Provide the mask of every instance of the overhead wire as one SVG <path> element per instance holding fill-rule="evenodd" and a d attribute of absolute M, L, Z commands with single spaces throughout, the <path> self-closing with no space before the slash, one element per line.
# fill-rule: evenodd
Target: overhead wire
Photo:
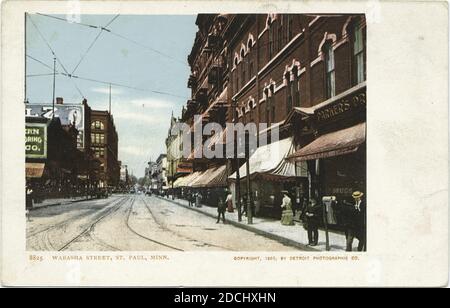
<path fill-rule="evenodd" d="M 54 58 L 58 63 L 64 71 L 70 78 L 71 74 L 69 74 L 67 70 L 64 66 L 59 58 L 60 57 L 57 57 L 56 53 L 48 42 L 43 35 L 37 26 L 34 22 L 29 14 L 27 14 L 27 16 L 30 20 L 40 36 L 50 50 Z M 79 88 L 74 80 L 72 80 L 73 84 L 77 91 L 81 96 L 84 100 L 85 97 Z M 56 68 L 52 68 L 53 71 L 54 69 L 56 74 Z M 45 66 L 50 67 L 49 65 L 45 65 Z M 37 61 L 40 62 L 42 61 Z"/>
<path fill-rule="evenodd" d="M 87 81 L 99 83 L 107 85 L 112 85 L 125 88 L 141 91 L 170 96 L 186 99 L 188 99 L 188 97 L 162 91 L 148 89 L 136 87 L 119 83 L 115 82 L 101 80 L 75 75 L 63 73 L 56 70 L 58 74 L 69 78 L 73 78 Z M 45 63 L 44 62 L 33 57 L 29 55 L 27 55 L 28 57 L 45 66 L 49 68 L 51 67 Z"/>
<path fill-rule="evenodd" d="M 119 15 L 119 14 L 114 17 L 112 21 L 105 26 L 104 27 L 76 22 L 73 22 L 69 20 L 50 15 L 43 14 L 39 13 L 36 14 L 47 17 L 52 18 L 69 23 L 72 23 L 90 27 L 93 28 L 101 29 L 113 35 L 128 41 L 145 49 L 149 50 L 162 56 L 184 65 L 184 66 L 188 66 L 186 62 L 182 60 L 176 58 L 172 56 L 160 51 L 156 49 L 145 45 L 137 41 L 127 37 L 123 35 L 113 31 L 107 28 Z"/>
<path fill-rule="evenodd" d="M 71 74 L 74 74 L 77 69 L 84 59 L 94 45 L 101 35 L 107 26 L 109 26 L 112 22 L 116 20 L 117 17 L 119 17 L 119 14 L 117 14 L 113 19 L 109 21 L 105 27 L 101 27 L 99 32 L 95 38 L 91 43 L 90 45 L 84 53 L 77 64 L 72 71 Z"/>
<path fill-rule="evenodd" d="M 69 22 L 67 23 L 75 24 L 92 28 L 99 28 L 98 26 L 84 23 L 79 22 L 75 21 L 72 21 L 64 18 L 56 17 L 58 16 L 49 15 L 41 13 L 35 13 L 38 15 L 44 16 L 50 18 L 56 19 L 62 21 Z"/>

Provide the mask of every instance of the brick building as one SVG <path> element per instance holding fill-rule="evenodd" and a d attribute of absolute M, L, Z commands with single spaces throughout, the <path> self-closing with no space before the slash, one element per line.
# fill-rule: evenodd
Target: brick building
<path fill-rule="evenodd" d="M 194 128 L 194 114 L 200 114 L 203 128 L 208 122 L 215 122 L 224 127 L 226 122 L 256 123 L 258 137 L 266 136 L 276 129 L 280 132 L 279 141 L 268 140 L 269 145 L 259 144 L 259 148 L 249 157 L 251 183 L 249 196 L 260 212 L 276 216 L 280 214 L 281 190 L 286 189 L 291 192 L 296 207 L 300 207 L 302 197 L 313 197 L 320 198 L 325 195 L 336 195 L 340 201 L 346 199 L 354 189 L 365 190 L 366 167 L 365 148 L 366 81 L 366 28 L 364 15 L 256 14 L 200 14 L 197 18 L 198 31 L 188 60 L 192 71 L 188 84 L 192 91 L 192 97 L 183 109 L 181 121 Z M 192 140 L 193 151 L 189 159 L 193 164 L 193 173 L 187 182 L 209 183 L 204 177 L 211 174 L 208 169 L 226 166 L 228 183 L 235 196 L 236 168 L 234 161 L 214 158 L 208 159 L 201 155 L 194 155 L 202 149 Z M 202 137 L 203 146 L 226 144 L 226 134 L 219 134 L 210 138 Z M 241 177 L 246 179 L 246 168 L 243 159 L 238 163 Z M 240 189 L 247 194 L 245 181 L 241 181 Z M 266 123 L 268 128 L 259 130 L 260 123 Z M 273 155 L 275 148 L 283 151 L 277 155 Z"/>
<path fill-rule="evenodd" d="M 111 114 L 107 111 L 91 110 L 90 134 L 91 144 L 91 148 L 95 156 L 101 163 L 101 167 L 98 175 L 99 183 L 99 187 L 110 187 L 112 186 L 117 187 L 120 179 L 120 167 L 118 159 L 118 137 L 113 118 Z"/>

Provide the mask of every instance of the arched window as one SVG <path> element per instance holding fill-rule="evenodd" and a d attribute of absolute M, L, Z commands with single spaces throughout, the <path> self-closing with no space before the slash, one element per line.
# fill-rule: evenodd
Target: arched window
<path fill-rule="evenodd" d="M 91 129 L 104 130 L 104 126 L 103 122 L 96 120 L 98 121 L 94 121 L 91 125 Z"/>
<path fill-rule="evenodd" d="M 327 40 L 322 47 L 324 56 L 325 64 L 326 87 L 326 97 L 329 98 L 335 96 L 335 70 L 334 53 L 332 45 L 332 41 L 328 40 Z"/>
<path fill-rule="evenodd" d="M 293 105 L 293 85 L 294 83 L 291 77 L 291 76 L 290 72 L 286 72 L 285 75 L 285 79 L 287 80 L 286 95 L 286 115 L 288 115 L 292 109 Z"/>
<path fill-rule="evenodd" d="M 271 101 L 271 96 L 269 94 L 269 90 L 267 87 L 264 92 L 265 93 L 266 101 L 265 99 L 266 106 L 265 111 L 265 120 L 267 125 L 270 125 L 270 119 Z"/>
<path fill-rule="evenodd" d="M 246 79 L 246 70 L 244 58 L 245 54 L 245 51 L 243 47 L 241 50 L 241 58 L 243 62 L 241 66 L 241 83 L 242 83 L 241 87 L 243 87 L 245 85 Z"/>

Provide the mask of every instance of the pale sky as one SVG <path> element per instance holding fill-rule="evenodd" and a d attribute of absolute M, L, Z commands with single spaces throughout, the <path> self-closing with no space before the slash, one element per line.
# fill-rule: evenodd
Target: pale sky
<path fill-rule="evenodd" d="M 119 137 L 119 159 L 128 166 L 130 171 L 139 178 L 143 176 L 145 167 L 150 158 L 155 160 L 161 153 L 165 153 L 165 141 L 168 131 L 172 109 L 176 117 L 180 115 L 181 108 L 191 94 L 186 84 L 190 72 L 187 62 L 187 57 L 192 47 L 196 33 L 195 16 L 173 15 L 169 16 L 157 15 L 119 15 L 108 27 L 114 34 L 103 31 L 77 68 L 73 74 L 81 77 L 131 86 L 145 91 L 116 86 L 112 85 L 112 111 Z M 99 33 L 99 29 L 84 26 L 34 14 L 29 16 L 47 41 L 66 70 L 71 73 Z M 108 110 L 109 85 L 56 75 L 56 97 L 63 97 L 65 103 L 81 103 L 83 93 L 92 109 Z M 50 66 L 54 65 L 51 51 L 30 20 L 27 20 L 26 54 Z M 50 75 L 27 77 L 27 97 L 30 103 L 51 103 L 53 77 Z M 78 21 L 88 25 L 106 26 L 116 15 L 81 15 Z M 27 75 L 51 74 L 52 70 L 27 56 Z M 65 72 L 61 65 L 57 62 L 57 71 Z M 166 92 L 172 95 L 159 94 L 150 91 Z M 65 19 L 66 15 L 51 15 Z M 74 82 L 81 92 L 76 89 Z"/>

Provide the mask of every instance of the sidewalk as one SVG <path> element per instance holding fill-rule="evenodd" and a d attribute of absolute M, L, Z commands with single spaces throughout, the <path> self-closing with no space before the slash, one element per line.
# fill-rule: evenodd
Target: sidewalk
<path fill-rule="evenodd" d="M 253 224 L 249 225 L 247 223 L 247 219 L 244 215 L 241 222 L 238 221 L 238 216 L 236 208 L 234 213 L 225 212 L 226 222 L 233 225 L 275 240 L 287 245 L 297 247 L 303 250 L 312 251 L 326 251 L 325 235 L 325 231 L 319 229 L 319 241 L 318 245 L 313 247 L 307 246 L 308 242 L 307 232 L 299 221 L 294 221 L 296 225 L 290 226 L 282 225 L 279 220 L 265 218 L 253 217 Z M 181 199 L 172 200 L 171 198 L 165 198 L 157 196 L 159 198 L 198 212 L 216 219 L 217 217 L 217 208 L 202 205 L 201 207 L 188 207 L 188 201 Z M 346 245 L 345 235 L 330 231 L 329 235 L 330 251 L 345 251 Z"/>
<path fill-rule="evenodd" d="M 85 201 L 93 199 L 94 198 L 88 198 L 85 196 L 81 197 L 70 198 L 64 198 L 46 199 L 44 200 L 40 203 L 35 203 L 33 204 L 33 208 L 29 209 L 32 210 L 30 211 L 46 207 L 52 206 L 63 205 L 72 203 L 76 202 Z"/>

